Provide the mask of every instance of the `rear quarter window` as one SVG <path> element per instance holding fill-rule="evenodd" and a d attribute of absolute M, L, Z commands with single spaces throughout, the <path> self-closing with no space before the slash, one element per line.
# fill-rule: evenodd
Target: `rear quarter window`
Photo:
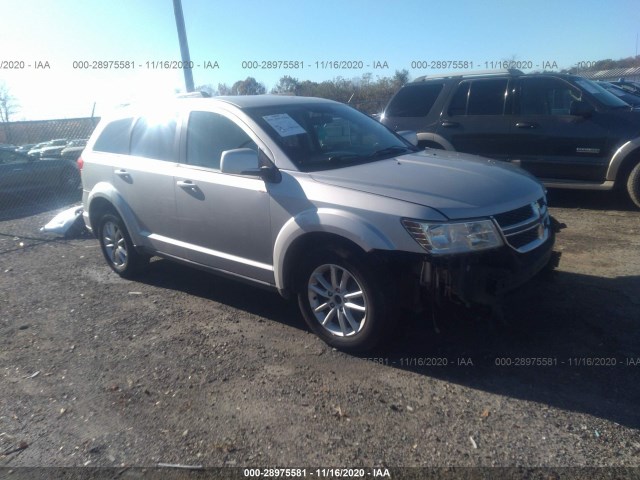
<path fill-rule="evenodd" d="M 402 88 L 393 98 L 386 110 L 385 116 L 392 117 L 420 117 L 428 115 L 443 88 L 444 83 L 431 83 L 425 84 L 408 85 Z"/>

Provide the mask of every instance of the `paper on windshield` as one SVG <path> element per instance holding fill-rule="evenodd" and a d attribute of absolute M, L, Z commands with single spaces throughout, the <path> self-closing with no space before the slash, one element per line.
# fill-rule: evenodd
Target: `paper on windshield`
<path fill-rule="evenodd" d="M 284 112 L 283 114 L 276 114 L 263 116 L 263 118 L 281 137 L 285 137 L 307 133 L 296 121 Z"/>

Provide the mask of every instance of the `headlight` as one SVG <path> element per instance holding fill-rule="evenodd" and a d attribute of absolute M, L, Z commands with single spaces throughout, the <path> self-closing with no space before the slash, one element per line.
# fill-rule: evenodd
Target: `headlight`
<path fill-rule="evenodd" d="M 456 223 L 442 223 L 422 222 L 403 218 L 402 222 L 404 226 L 414 239 L 426 250 L 435 255 L 451 254 L 485 250 L 495 248 L 503 245 L 503 241 L 494 224 L 491 220 L 481 220 Z"/>

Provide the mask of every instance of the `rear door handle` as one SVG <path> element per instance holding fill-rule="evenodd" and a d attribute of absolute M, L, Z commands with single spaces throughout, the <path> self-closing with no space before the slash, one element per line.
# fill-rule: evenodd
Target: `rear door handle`
<path fill-rule="evenodd" d="M 114 171 L 115 174 L 121 177 L 128 177 L 129 175 L 129 174 L 126 170 L 120 169 Z"/>
<path fill-rule="evenodd" d="M 536 128 L 539 126 L 538 125 L 534 123 L 523 122 L 519 122 L 514 125 L 518 128 L 527 129 L 531 129 Z"/>
<path fill-rule="evenodd" d="M 446 121 L 442 121 L 441 124 L 444 127 L 458 127 L 460 124 L 457 122 L 450 121 L 444 120 Z"/>
<path fill-rule="evenodd" d="M 197 188 L 197 185 L 190 180 L 180 180 L 176 182 L 177 186 L 178 186 L 182 188 L 194 189 Z"/>

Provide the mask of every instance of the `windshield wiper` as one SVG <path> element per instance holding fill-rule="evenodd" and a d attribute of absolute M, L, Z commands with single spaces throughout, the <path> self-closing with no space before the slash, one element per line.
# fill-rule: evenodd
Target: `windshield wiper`
<path fill-rule="evenodd" d="M 338 155 L 333 155 L 328 158 L 329 163 L 337 163 L 357 161 L 368 158 L 358 154 L 336 154 Z"/>
<path fill-rule="evenodd" d="M 370 155 L 370 157 L 375 157 L 399 153 L 405 153 L 409 152 L 414 151 L 408 147 L 399 145 L 392 146 L 377 150 Z"/>

